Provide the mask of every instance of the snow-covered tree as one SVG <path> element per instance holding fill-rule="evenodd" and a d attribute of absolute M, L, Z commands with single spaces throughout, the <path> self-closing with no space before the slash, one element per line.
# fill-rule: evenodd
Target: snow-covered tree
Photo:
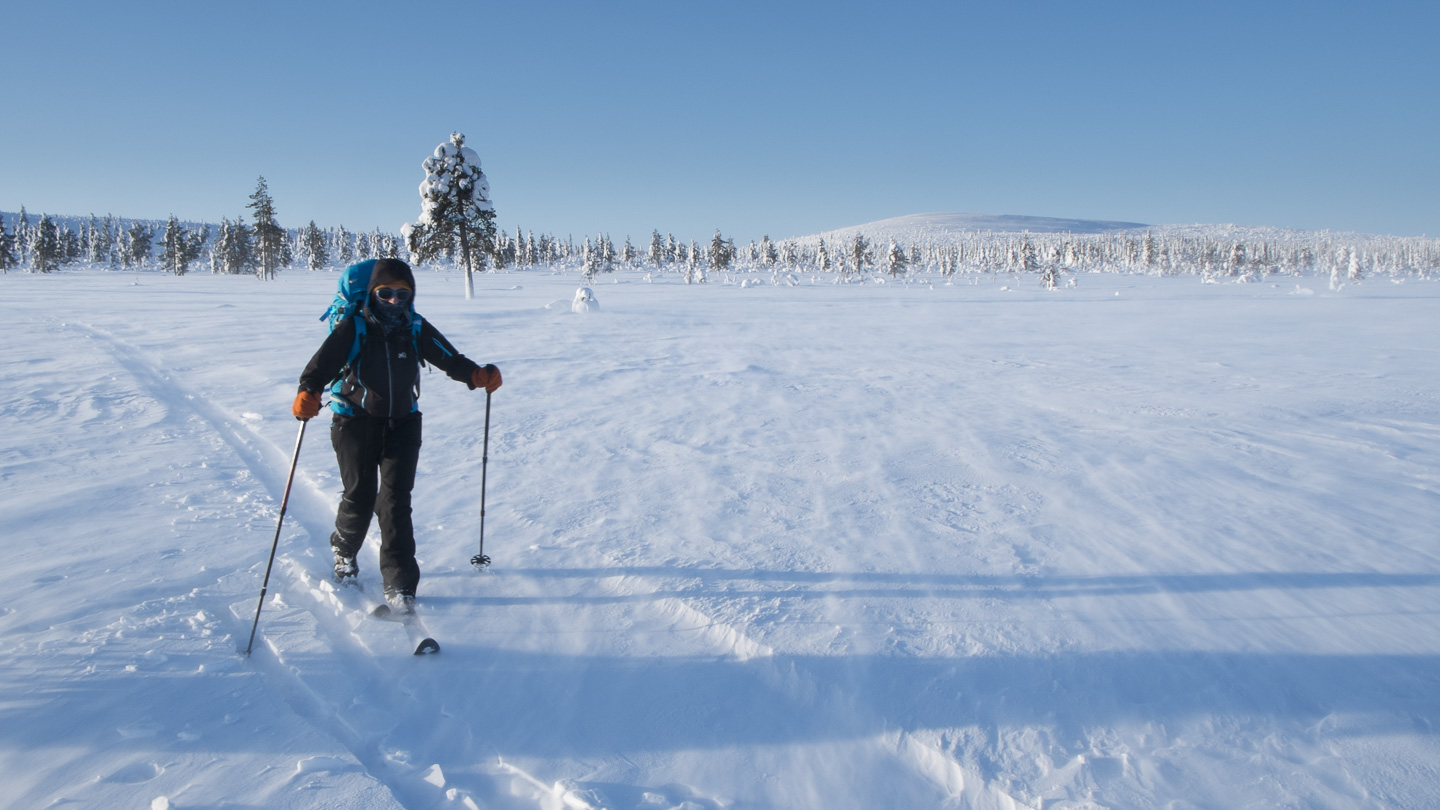
<path fill-rule="evenodd" d="M 1364 277 L 1363 263 L 1359 250 L 1351 250 L 1347 268 L 1347 278 L 1350 283 L 1358 283 L 1362 281 Z"/>
<path fill-rule="evenodd" d="M 120 257 L 123 265 L 127 268 L 132 267 L 144 267 L 150 259 L 153 246 L 154 233 L 147 224 L 139 221 L 132 221 L 130 227 L 125 230 L 120 241 Z"/>
<path fill-rule="evenodd" d="M 582 264 L 582 273 L 587 283 L 591 283 L 601 268 L 601 251 L 597 248 L 592 248 L 590 238 L 587 234 L 583 245 Z"/>
<path fill-rule="evenodd" d="M 761 263 L 767 267 L 772 267 L 779 261 L 779 254 L 774 244 L 767 235 L 762 236 L 762 240 L 758 248 L 758 258 Z"/>
<path fill-rule="evenodd" d="M 903 274 L 907 271 L 909 260 L 905 251 L 892 239 L 889 245 L 886 260 L 886 271 L 893 277 Z"/>
<path fill-rule="evenodd" d="M 1016 269 L 1020 272 L 1036 272 L 1039 268 L 1039 263 L 1034 244 L 1029 234 L 1025 232 L 1022 236 L 1016 254 Z"/>
<path fill-rule="evenodd" d="M 334 233 L 331 248 L 335 261 L 342 266 L 349 266 L 355 258 L 353 235 L 341 224 Z"/>
<path fill-rule="evenodd" d="M 665 244 L 658 230 L 653 230 L 648 250 L 647 257 L 651 264 L 658 268 L 666 264 Z"/>
<path fill-rule="evenodd" d="M 798 248 L 794 240 L 788 240 L 781 246 L 780 260 L 784 265 L 792 269 L 798 265 L 799 261 L 799 253 Z"/>
<path fill-rule="evenodd" d="M 166 269 L 178 276 L 188 272 L 188 268 L 199 256 L 206 238 L 206 231 L 187 229 L 180 225 L 175 216 L 171 215 L 168 220 L 163 237 L 162 259 Z"/>
<path fill-rule="evenodd" d="M 276 270 L 285 264 L 283 257 L 286 240 L 285 231 L 277 223 L 273 199 L 270 197 L 265 179 L 262 175 L 258 179 L 256 189 L 246 207 L 253 209 L 255 223 L 252 230 L 254 254 L 257 274 L 261 279 L 269 280 L 274 278 Z"/>
<path fill-rule="evenodd" d="M 1041 282 L 1045 289 L 1053 291 L 1057 289 L 1059 280 L 1058 266 L 1052 262 L 1047 262 L 1043 267 L 1041 271 Z"/>
<path fill-rule="evenodd" d="M 233 223 L 223 218 L 211 250 L 211 265 L 213 273 L 230 274 L 239 274 L 247 272 L 255 267 L 253 243 L 253 232 L 240 217 Z"/>
<path fill-rule="evenodd" d="M 68 225 L 60 228 L 60 236 L 62 247 L 63 263 L 68 264 L 80 261 L 83 256 L 80 235 L 70 229 Z"/>
<path fill-rule="evenodd" d="M 30 224 L 25 206 L 22 205 L 19 212 L 19 217 L 13 231 L 13 237 L 19 265 L 25 265 L 29 263 L 31 235 L 32 226 Z"/>
<path fill-rule="evenodd" d="M 686 263 L 685 280 L 687 284 L 696 283 L 704 283 L 707 279 L 704 271 L 702 255 L 702 250 L 696 241 L 691 240 L 686 255 Z"/>
<path fill-rule="evenodd" d="M 822 238 L 818 244 L 816 259 L 816 263 L 819 269 L 823 272 L 828 272 L 832 266 L 830 256 Z"/>
<path fill-rule="evenodd" d="M 851 242 L 848 259 L 856 274 L 863 274 L 865 268 L 873 264 L 873 252 L 871 244 L 862 234 L 857 233 Z"/>
<path fill-rule="evenodd" d="M 329 254 L 325 234 L 313 220 L 300 232 L 300 251 L 305 261 L 307 268 L 313 271 L 325 268 L 329 262 Z"/>
<path fill-rule="evenodd" d="M 713 235 L 709 253 L 709 262 L 710 268 L 718 272 L 728 269 L 735 259 L 735 248 L 733 238 L 725 239 L 718 228 Z"/>
<path fill-rule="evenodd" d="M 1245 245 L 1239 240 L 1233 242 L 1227 259 L 1227 266 L 1228 274 L 1232 276 L 1239 275 L 1242 269 L 1246 264 L 1246 254 Z"/>
<path fill-rule="evenodd" d="M 29 254 L 32 271 L 40 273 L 48 273 L 58 269 L 63 260 L 63 249 L 60 239 L 59 230 L 47 214 L 42 214 L 37 224 L 29 230 Z"/>
<path fill-rule="evenodd" d="M 0 273 L 8 273 L 9 269 L 17 266 L 17 257 L 15 253 L 15 242 L 14 235 L 5 228 L 3 216 L 0 216 Z"/>
<path fill-rule="evenodd" d="M 94 226 L 92 217 L 92 229 L 88 246 L 87 259 L 92 265 L 107 264 L 113 264 L 115 244 L 113 220 L 112 216 L 107 214 L 98 230 Z"/>
<path fill-rule="evenodd" d="M 421 164 L 427 174 L 419 189 L 423 210 L 416 224 L 407 223 L 403 229 L 408 249 L 418 262 L 430 260 L 448 250 L 458 241 L 466 275 L 465 292 L 467 300 L 474 297 L 473 272 L 477 265 L 483 267 L 483 255 L 494 250 L 495 234 L 495 210 L 489 196 L 489 186 L 476 153 L 465 145 L 464 134 L 455 131 L 448 142 L 437 146 L 433 155 Z"/>

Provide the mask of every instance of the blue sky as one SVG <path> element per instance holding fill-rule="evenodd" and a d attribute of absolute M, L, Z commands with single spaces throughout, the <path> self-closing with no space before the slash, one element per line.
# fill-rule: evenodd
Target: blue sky
<path fill-rule="evenodd" d="M 703 240 L 717 228 L 739 239 L 784 238 L 911 213 L 961 211 L 1173 223 L 1218 222 L 1402 234 L 1440 234 L 1440 47 L 1440 3 L 798 2 L 347 2 L 160 3 L 5 2 L 6 79 L 0 98 L 0 210 L 209 220 L 242 215 L 258 176 L 265 175 L 283 224 L 395 230 L 419 213 L 420 162 L 453 130 L 463 131 L 482 158 L 502 227 L 576 235 L 601 231 L 642 241 L 654 229 Z"/>

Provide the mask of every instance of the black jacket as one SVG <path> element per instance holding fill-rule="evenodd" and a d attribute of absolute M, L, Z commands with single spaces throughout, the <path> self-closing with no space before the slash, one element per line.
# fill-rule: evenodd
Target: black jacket
<path fill-rule="evenodd" d="M 355 341 L 355 318 L 367 318 L 358 356 L 345 374 L 338 397 L 366 415 L 397 420 L 417 411 L 421 359 L 458 381 L 464 382 L 473 389 L 472 374 L 479 366 L 464 356 L 429 322 L 423 320 L 417 337 L 409 327 L 387 337 L 378 321 L 363 311 L 338 323 L 308 363 L 299 380 L 300 389 L 320 394 L 341 374 Z"/>

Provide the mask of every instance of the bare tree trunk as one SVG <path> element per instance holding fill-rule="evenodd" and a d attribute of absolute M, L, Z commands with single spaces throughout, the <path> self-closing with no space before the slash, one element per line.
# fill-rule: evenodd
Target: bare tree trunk
<path fill-rule="evenodd" d="M 465 297 L 468 301 L 474 298 L 474 290 L 473 273 L 466 229 L 462 226 L 460 230 L 461 251 L 462 261 L 465 267 Z"/>

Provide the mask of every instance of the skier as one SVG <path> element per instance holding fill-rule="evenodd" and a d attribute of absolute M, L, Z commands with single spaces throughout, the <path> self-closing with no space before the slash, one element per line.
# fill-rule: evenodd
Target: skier
<path fill-rule="evenodd" d="M 419 576 L 410 502 L 421 444 L 421 414 L 417 407 L 421 359 L 471 387 L 493 392 L 503 383 L 496 365 L 480 366 L 458 352 L 437 329 L 414 313 L 415 278 L 409 265 L 397 259 L 380 259 L 373 267 L 364 306 L 337 324 L 303 370 L 291 413 L 302 421 L 318 416 L 322 392 L 344 372 L 339 394 L 333 394 L 331 435 L 344 490 L 331 537 L 336 581 L 342 584 L 358 582 L 357 556 L 368 530 L 372 513 L 378 517 L 381 531 L 380 565 L 386 601 L 397 614 L 413 614 Z M 358 352 L 351 361 L 358 317 L 366 321 Z"/>

